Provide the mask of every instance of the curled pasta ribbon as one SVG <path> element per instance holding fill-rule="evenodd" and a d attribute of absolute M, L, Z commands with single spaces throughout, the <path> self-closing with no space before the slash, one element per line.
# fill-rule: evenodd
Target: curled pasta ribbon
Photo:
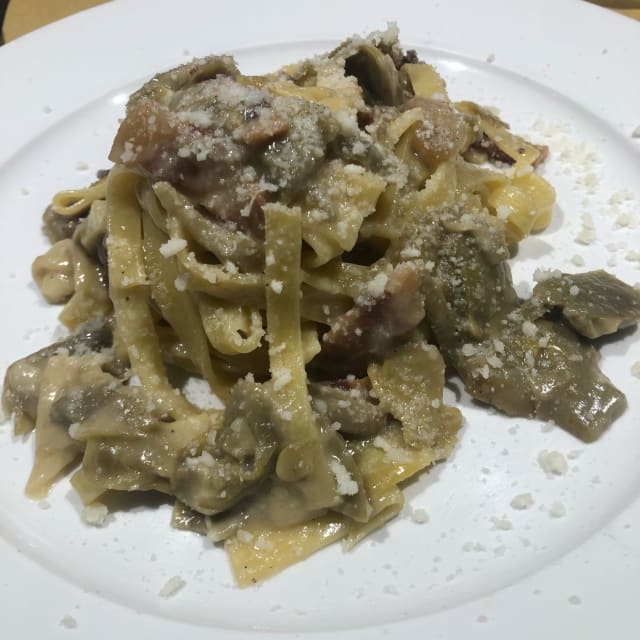
<path fill-rule="evenodd" d="M 259 348 L 264 334 L 262 314 L 257 310 L 221 301 L 215 301 L 202 295 L 199 305 L 199 311 L 204 329 L 211 345 L 220 353 L 230 355 L 249 353 Z"/>
<path fill-rule="evenodd" d="M 84 189 L 70 190 L 61 191 L 55 194 L 52 200 L 52 208 L 57 215 L 68 216 L 76 216 L 88 209 L 94 201 L 106 198 L 107 184 L 107 180 L 105 178 Z"/>

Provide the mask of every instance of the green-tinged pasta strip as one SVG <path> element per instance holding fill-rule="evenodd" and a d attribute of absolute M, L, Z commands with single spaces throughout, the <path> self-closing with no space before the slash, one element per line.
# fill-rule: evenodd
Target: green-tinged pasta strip
<path fill-rule="evenodd" d="M 319 292 L 337 297 L 344 296 L 354 299 L 362 294 L 362 288 L 379 273 L 388 269 L 389 263 L 383 257 L 370 266 L 365 266 L 338 260 L 334 260 L 317 268 L 303 268 L 302 277 L 304 284 L 315 289 Z"/>
<path fill-rule="evenodd" d="M 37 418 L 35 427 L 36 439 L 36 447 L 34 463 L 25 490 L 26 495 L 32 499 L 37 500 L 45 498 L 51 486 L 64 472 L 69 466 L 79 459 L 82 452 L 82 445 L 74 440 L 68 435 L 68 426 L 57 424 L 51 420 L 49 415 L 52 404 L 58 396 L 60 376 L 65 374 L 64 367 L 60 367 L 61 357 L 52 357 L 43 373 L 41 384 L 41 393 L 39 397 Z"/>
<path fill-rule="evenodd" d="M 417 449 L 407 446 L 398 425 L 392 425 L 375 438 L 353 444 L 353 458 L 361 473 L 371 507 L 369 518 L 366 522 L 358 522 L 341 514 L 330 513 L 307 522 L 284 528 L 267 527 L 264 521 L 246 522 L 241 518 L 236 522 L 231 522 L 230 530 L 221 535 L 221 531 L 216 530 L 217 538 L 228 537 L 225 545 L 234 575 L 239 586 L 247 586 L 271 576 L 298 562 L 337 540 L 343 539 L 345 548 L 350 549 L 368 535 L 399 513 L 404 503 L 404 498 L 398 484 L 420 472 L 438 459 L 436 452 L 430 449 Z M 243 527 L 244 535 L 231 535 L 239 527 Z"/>
<path fill-rule="evenodd" d="M 213 265 L 200 262 L 194 252 L 182 251 L 176 256 L 184 279 L 185 286 L 196 292 L 204 293 L 218 299 L 259 308 L 264 308 L 264 275 L 260 273 L 239 273 L 232 264 L 220 265 Z M 174 219 L 169 221 L 170 233 L 172 238 L 185 238 L 185 234 L 178 221 Z"/>
<path fill-rule="evenodd" d="M 70 479 L 70 483 L 82 501 L 85 506 L 93 503 L 109 492 L 109 490 L 91 480 L 83 468 L 81 467 L 74 472 Z"/>
<path fill-rule="evenodd" d="M 401 73 L 406 73 L 411 83 L 412 88 L 415 95 L 425 98 L 430 98 L 438 94 L 443 98 L 447 96 L 446 85 L 443 79 L 437 72 L 434 67 L 428 64 L 420 62 L 421 63 L 408 63 L 403 65 L 401 69 Z"/>
<path fill-rule="evenodd" d="M 264 334 L 262 314 L 257 310 L 224 301 L 218 301 L 206 296 L 200 296 L 198 306 L 201 324 L 211 344 L 215 350 L 224 355 L 246 354 L 252 352 L 260 347 Z"/>
<path fill-rule="evenodd" d="M 303 238 L 316 254 L 307 261 L 313 266 L 320 266 L 355 246 L 363 220 L 375 210 L 376 203 L 386 184 L 382 178 L 356 165 L 346 165 L 340 161 L 331 161 L 319 171 L 313 182 L 309 185 L 301 202 Z"/>
<path fill-rule="evenodd" d="M 107 317 L 112 311 L 112 306 L 109 296 L 107 287 L 99 267 L 87 255 L 80 245 L 73 243 L 70 252 L 74 269 L 74 293 L 59 316 L 60 321 L 71 330 L 75 330 L 82 324 L 94 318 Z"/>
<path fill-rule="evenodd" d="M 198 244 L 212 253 L 222 264 L 229 260 L 242 271 L 260 271 L 264 262 L 264 251 L 262 246 L 257 240 L 242 232 L 231 228 L 222 222 L 206 216 L 197 210 L 188 199 L 180 193 L 168 183 L 160 182 L 153 185 L 153 190 L 164 208 L 171 216 L 175 216 Z"/>
<path fill-rule="evenodd" d="M 302 226 L 301 209 L 268 203 L 265 207 L 265 245 L 267 255 L 272 254 L 274 259 L 267 261 L 265 269 L 270 370 L 272 378 L 273 397 L 283 419 L 281 425 L 285 453 L 288 447 L 304 447 L 309 463 L 308 475 L 297 484 L 305 496 L 308 509 L 315 509 L 336 505 L 338 498 L 335 489 L 335 478 L 330 469 L 308 391 L 303 348 L 300 309 Z"/>
<path fill-rule="evenodd" d="M 330 515 L 285 529 L 268 529 L 254 533 L 248 532 L 241 538 L 233 537 L 224 542 L 234 576 L 239 586 L 246 587 L 261 581 L 310 556 L 322 548 L 342 538 L 347 532 L 343 518 Z"/>
<path fill-rule="evenodd" d="M 145 212 L 143 216 L 144 251 L 145 265 L 151 288 L 151 297 L 157 305 L 162 315 L 173 328 L 178 338 L 184 346 L 188 356 L 196 366 L 200 374 L 208 381 L 211 388 L 216 394 L 223 398 L 228 394 L 228 390 L 232 383 L 227 377 L 215 371 L 212 365 L 207 338 L 201 322 L 197 306 L 188 291 L 179 289 L 177 283 L 180 274 L 173 256 L 164 257 L 161 252 L 161 247 L 167 238 L 163 232 L 155 226 L 150 216 Z"/>
<path fill-rule="evenodd" d="M 34 464 L 26 488 L 26 494 L 33 499 L 40 499 L 45 497 L 50 487 L 65 470 L 79 458 L 83 450 L 83 444 L 69 435 L 71 421 L 70 410 L 65 407 L 71 401 L 74 414 L 83 410 L 83 402 L 72 395 L 80 388 L 87 394 L 99 395 L 101 389 L 112 383 L 113 378 L 101 370 L 100 366 L 102 362 L 101 357 L 91 353 L 84 356 L 55 355 L 50 358 L 41 376 L 35 431 L 36 435 L 36 448 Z"/>
<path fill-rule="evenodd" d="M 374 395 L 378 398 L 380 407 L 402 423 L 404 440 L 408 445 L 416 447 L 428 447 L 442 452 L 441 457 L 448 455 L 456 441 L 456 434 L 462 423 L 462 415 L 458 409 L 444 404 L 443 397 L 445 365 L 442 357 L 435 346 L 427 344 L 424 340 L 415 337 L 400 347 L 381 364 L 371 364 L 367 370 L 372 386 Z"/>
<path fill-rule="evenodd" d="M 67 216 L 76 216 L 89 208 L 94 201 L 105 198 L 107 187 L 106 185 L 107 181 L 105 178 L 84 189 L 68 190 L 62 191 L 55 194 L 52 200 L 52 208 L 58 215 Z"/>
<path fill-rule="evenodd" d="M 139 177 L 120 168 L 114 168 L 109 174 L 107 196 L 107 225 L 108 231 L 107 246 L 109 254 L 109 290 L 118 329 L 117 336 L 121 346 L 126 350 L 132 368 L 158 404 L 171 414 L 182 415 L 193 413 L 193 407 L 168 383 L 158 337 L 149 305 L 150 289 L 144 265 L 144 254 L 142 244 L 142 214 L 135 192 Z"/>

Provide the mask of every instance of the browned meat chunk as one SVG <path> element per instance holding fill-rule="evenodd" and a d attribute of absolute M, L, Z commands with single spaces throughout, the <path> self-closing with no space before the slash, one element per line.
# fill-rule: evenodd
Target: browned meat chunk
<path fill-rule="evenodd" d="M 373 358 L 383 355 L 396 344 L 398 338 L 404 336 L 418 325 L 424 318 L 424 302 L 420 287 L 420 279 L 414 268 L 406 264 L 399 264 L 389 276 L 380 295 L 364 296 L 362 301 L 358 301 L 354 307 L 345 313 L 323 337 L 321 352 L 313 362 L 313 366 L 323 369 L 328 368 L 334 372 L 351 373 L 361 372 Z"/>

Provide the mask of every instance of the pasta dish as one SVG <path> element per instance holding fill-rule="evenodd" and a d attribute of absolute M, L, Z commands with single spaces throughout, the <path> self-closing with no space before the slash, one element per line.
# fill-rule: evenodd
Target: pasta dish
<path fill-rule="evenodd" d="M 26 494 L 39 500 L 65 472 L 85 505 L 103 504 L 111 492 L 158 491 L 175 499 L 172 526 L 197 532 L 224 546 L 238 584 L 248 585 L 264 579 L 339 539 L 349 548 L 399 513 L 403 505 L 402 483 L 451 454 L 464 418 L 443 396 L 448 375 L 456 374 L 472 397 L 507 414 L 551 420 L 586 442 L 595 440 L 625 409 L 625 396 L 601 373 L 593 340 L 639 321 L 640 292 L 604 272 L 541 272 L 530 299 L 517 297 L 508 264 L 523 239 L 550 224 L 555 190 L 536 171 L 548 151 L 513 133 L 494 113 L 471 102 L 452 102 L 436 69 L 401 48 L 393 27 L 385 32 L 349 39 L 332 51 L 262 76 L 242 75 L 231 56 L 206 57 L 157 75 L 131 96 L 108 158 L 114 165 L 86 189 L 58 192 L 42 218 L 52 248 L 33 262 L 33 276 L 47 302 L 64 305 L 60 318 L 70 336 L 11 365 L 6 375 L 2 401 L 20 435 L 35 430 L 36 452 Z M 200 381 L 223 402 L 224 409 L 193 393 L 192 380 Z"/>

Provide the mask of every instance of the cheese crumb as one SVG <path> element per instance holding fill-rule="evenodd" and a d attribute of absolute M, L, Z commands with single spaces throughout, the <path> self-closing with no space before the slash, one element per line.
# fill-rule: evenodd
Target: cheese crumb
<path fill-rule="evenodd" d="M 569 469 L 568 464 L 563 454 L 555 451 L 542 450 L 538 456 L 538 462 L 540 466 L 546 473 L 548 477 L 565 475 Z"/>
<path fill-rule="evenodd" d="M 272 373 L 272 377 L 274 384 L 274 390 L 278 391 L 290 383 L 292 379 L 292 375 L 290 370 L 286 368 L 275 368 Z"/>
<path fill-rule="evenodd" d="M 352 479 L 351 475 L 344 465 L 340 461 L 335 458 L 331 458 L 329 462 L 329 466 L 337 481 L 337 490 L 340 495 L 345 495 L 349 496 L 357 494 L 359 490 L 359 487 L 356 481 Z"/>
<path fill-rule="evenodd" d="M 462 345 L 461 351 L 464 356 L 469 357 L 473 356 L 477 353 L 477 349 L 473 344 L 469 343 L 466 343 Z"/>
<path fill-rule="evenodd" d="M 495 529 L 507 531 L 505 530 L 512 530 L 513 526 L 512 522 L 506 518 L 498 518 L 494 517 L 490 520 L 492 520 Z"/>
<path fill-rule="evenodd" d="M 166 242 L 159 247 L 159 251 L 163 257 L 168 258 L 174 256 L 186 248 L 187 244 L 186 240 L 179 238 L 171 238 Z"/>
<path fill-rule="evenodd" d="M 61 620 L 60 622 L 60 626 L 62 626 L 68 629 L 74 629 L 78 626 L 77 623 L 76 619 L 69 615 L 65 615 Z"/>
<path fill-rule="evenodd" d="M 571 258 L 571 262 L 576 266 L 580 267 L 584 266 L 585 262 L 584 258 L 580 255 L 576 254 Z"/>
<path fill-rule="evenodd" d="M 384 292 L 388 279 L 387 274 L 383 273 L 378 273 L 372 280 L 368 282 L 366 289 L 368 294 L 373 297 L 378 298 L 382 296 Z"/>
<path fill-rule="evenodd" d="M 383 437 L 378 435 L 374 438 L 373 443 L 374 446 L 384 451 L 386 455 L 390 460 L 400 463 L 406 463 L 411 461 L 411 457 L 407 454 L 405 450 L 394 445 Z"/>
<path fill-rule="evenodd" d="M 74 422 L 69 425 L 68 431 L 69 435 L 72 439 L 77 440 L 79 439 L 79 435 L 80 423 L 78 422 Z"/>
<path fill-rule="evenodd" d="M 176 575 L 170 578 L 164 585 L 159 592 L 158 595 L 163 598 L 167 599 L 172 597 L 176 594 L 182 589 L 183 589 L 186 583 L 181 577 Z"/>
<path fill-rule="evenodd" d="M 421 508 L 411 508 L 411 517 L 412 521 L 418 524 L 423 524 L 429 522 L 429 517 L 425 509 Z"/>
<path fill-rule="evenodd" d="M 632 375 L 638 378 L 640 378 L 640 361 L 637 361 L 632 365 L 631 370 Z"/>
<path fill-rule="evenodd" d="M 543 433 L 547 433 L 553 430 L 555 426 L 555 422 L 553 420 L 549 420 L 547 421 L 541 425 L 541 430 Z"/>
<path fill-rule="evenodd" d="M 176 277 L 174 281 L 174 285 L 177 291 L 185 291 L 187 287 L 187 279 L 185 275 L 180 275 Z"/>
<path fill-rule="evenodd" d="M 271 289 L 277 294 L 278 294 L 282 293 L 283 289 L 283 282 L 279 280 L 271 280 L 270 285 Z"/>
<path fill-rule="evenodd" d="M 566 514 L 566 509 L 562 503 L 555 501 L 551 506 L 549 510 L 549 515 L 554 518 L 563 518 Z"/>
<path fill-rule="evenodd" d="M 582 216 L 582 228 L 574 240 L 580 244 L 587 245 L 592 243 L 595 239 L 595 229 L 592 218 L 590 214 L 584 213 Z"/>
<path fill-rule="evenodd" d="M 86 524 L 97 527 L 104 527 L 107 523 L 107 517 L 109 513 L 108 508 L 103 504 L 99 502 L 96 502 L 89 505 L 85 506 L 82 512 L 82 519 Z"/>
<path fill-rule="evenodd" d="M 559 278 L 562 276 L 562 272 L 558 270 L 547 270 L 539 268 L 535 269 L 533 278 L 535 282 L 539 283 L 543 282 L 552 278 Z"/>
<path fill-rule="evenodd" d="M 517 510 L 525 510 L 530 508 L 533 506 L 534 502 L 532 495 L 529 493 L 523 493 L 515 496 L 510 503 L 511 507 Z"/>
<path fill-rule="evenodd" d="M 250 532 L 243 529 L 238 529 L 236 536 L 239 541 L 245 544 L 251 544 L 254 540 L 254 536 Z"/>

